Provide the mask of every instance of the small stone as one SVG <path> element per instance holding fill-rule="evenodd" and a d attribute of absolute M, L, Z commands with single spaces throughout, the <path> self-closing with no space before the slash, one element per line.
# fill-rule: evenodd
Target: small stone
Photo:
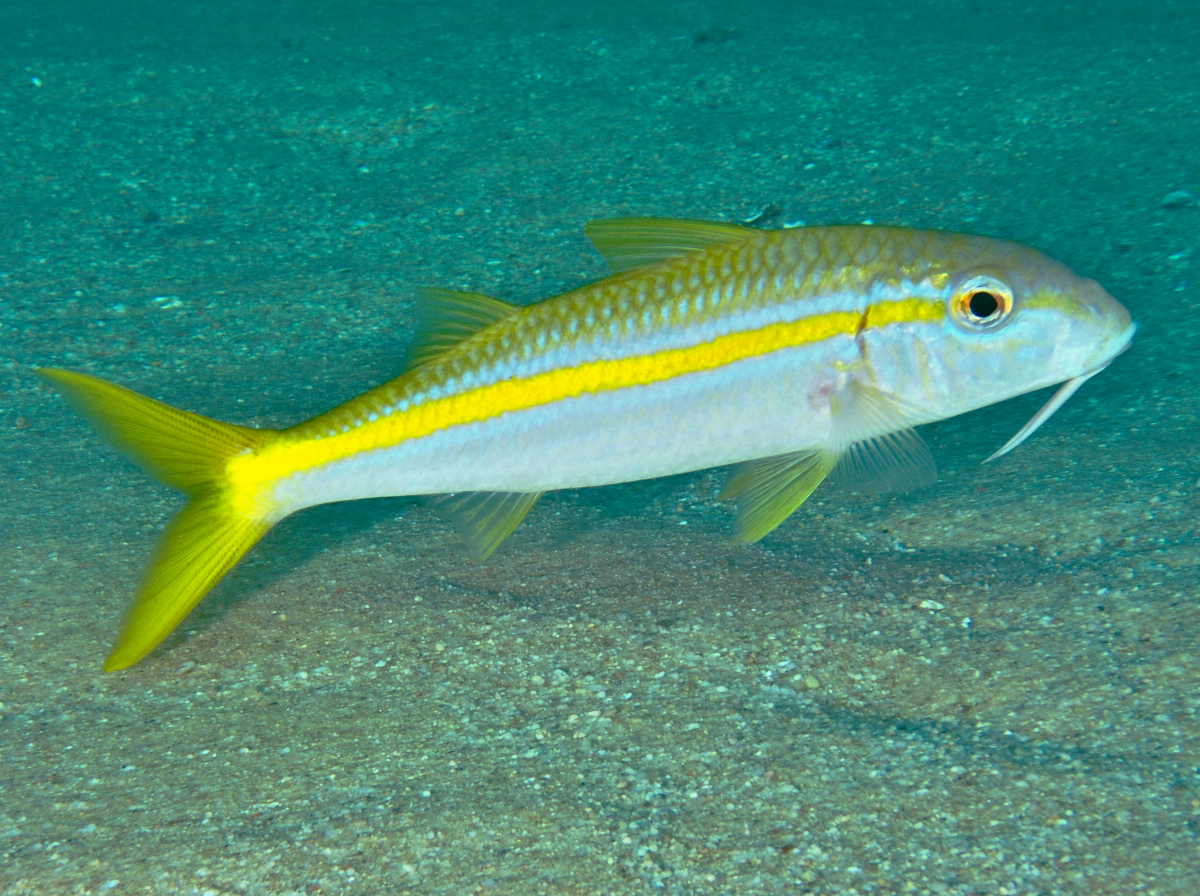
<path fill-rule="evenodd" d="M 820 682 L 815 676 L 809 675 L 805 675 L 804 682 L 807 689 L 816 689 L 820 687 Z"/>
<path fill-rule="evenodd" d="M 772 202 L 758 208 L 743 218 L 743 223 L 752 226 L 762 224 L 781 214 L 781 209 L 776 203 Z"/>
<path fill-rule="evenodd" d="M 1196 199 L 1192 193 L 1186 190 L 1177 190 L 1171 192 L 1164 197 L 1161 204 L 1164 208 L 1179 209 L 1189 207 L 1195 205 Z"/>

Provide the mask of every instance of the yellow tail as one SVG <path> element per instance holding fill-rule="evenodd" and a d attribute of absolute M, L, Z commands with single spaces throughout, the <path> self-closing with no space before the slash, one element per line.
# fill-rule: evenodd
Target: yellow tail
<path fill-rule="evenodd" d="M 138 662 L 175 628 L 214 585 L 268 530 L 272 522 L 250 518 L 235 509 L 226 469 L 230 458 L 261 449 L 279 436 L 275 430 L 258 430 L 222 423 L 168 406 L 92 376 L 59 369 L 41 369 L 37 373 L 61 389 L 68 400 L 106 439 L 150 475 L 190 496 L 187 505 L 171 520 L 159 540 L 116 641 L 102 668 L 117 671 Z"/>

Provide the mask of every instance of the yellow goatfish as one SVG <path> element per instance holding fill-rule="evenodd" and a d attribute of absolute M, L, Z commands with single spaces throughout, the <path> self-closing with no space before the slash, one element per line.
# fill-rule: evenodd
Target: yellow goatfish
<path fill-rule="evenodd" d="M 1134 330 L 1128 311 L 1096 283 L 1022 245 L 982 237 L 879 226 L 831 226 L 765 231 L 727 224 L 653 219 L 592 220 L 585 232 L 613 270 L 611 276 L 524 308 L 476 294 L 424 288 L 417 293 L 422 319 L 405 373 L 311 419 L 284 430 L 247 429 L 182 411 L 79 372 L 40 370 L 108 440 L 148 473 L 189 496 L 162 535 L 103 669 L 127 668 L 148 654 L 271 526 L 299 509 L 323 503 L 379 496 L 438 495 L 477 562 L 489 556 L 546 490 L 595 486 L 740 463 L 723 494 L 737 499 L 735 541 L 755 541 L 781 524 L 831 472 L 876 489 L 907 489 L 934 480 L 934 460 L 912 428 L 1062 382 L 1055 396 L 996 456 L 1021 443 L 1081 385 L 1129 346 Z"/>

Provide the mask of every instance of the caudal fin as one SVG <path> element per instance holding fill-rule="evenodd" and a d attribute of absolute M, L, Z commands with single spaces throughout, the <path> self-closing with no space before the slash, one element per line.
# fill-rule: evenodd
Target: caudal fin
<path fill-rule="evenodd" d="M 275 430 L 257 430 L 219 422 L 166 405 L 89 375 L 58 369 L 42 369 L 37 372 L 60 389 L 71 404 L 113 445 L 150 475 L 190 496 L 187 505 L 173 518 L 161 536 L 112 649 L 103 666 L 104 670 L 124 669 L 139 661 L 176 627 L 214 585 L 270 529 L 271 522 L 246 516 L 238 507 L 226 470 L 231 458 L 261 449 L 279 436 Z"/>

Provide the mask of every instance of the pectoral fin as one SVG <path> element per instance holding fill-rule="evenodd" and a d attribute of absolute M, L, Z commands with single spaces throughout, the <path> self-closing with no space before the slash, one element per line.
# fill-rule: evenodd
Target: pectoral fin
<path fill-rule="evenodd" d="M 936 479 L 936 465 L 929 448 L 908 422 L 916 416 L 915 410 L 897 398 L 872 386 L 853 381 L 831 398 L 832 422 L 831 434 L 824 451 L 833 460 L 832 478 L 853 488 L 877 492 L 905 492 L 932 484 Z"/>

